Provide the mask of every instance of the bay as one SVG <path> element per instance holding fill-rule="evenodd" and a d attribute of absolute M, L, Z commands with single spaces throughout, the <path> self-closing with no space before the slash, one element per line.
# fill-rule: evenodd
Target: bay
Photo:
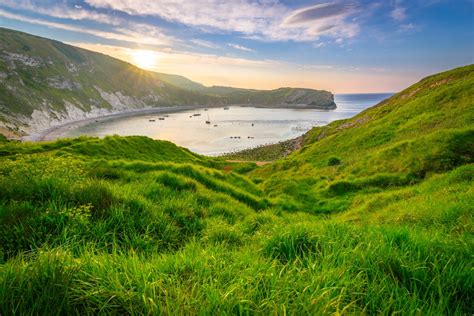
<path fill-rule="evenodd" d="M 211 156 L 277 142 L 297 137 L 306 132 L 313 127 L 325 125 L 335 120 L 349 118 L 391 96 L 391 94 L 338 94 L 334 96 L 338 108 L 334 110 L 300 109 L 278 109 L 232 106 L 225 108 L 214 108 L 193 110 L 163 114 L 139 114 L 133 116 L 114 118 L 90 123 L 67 131 L 62 137 L 74 137 L 82 135 L 96 136 L 117 135 L 125 136 L 136 135 L 147 136 L 154 139 L 167 140 L 197 153 Z M 207 120 L 211 124 L 206 124 Z"/>

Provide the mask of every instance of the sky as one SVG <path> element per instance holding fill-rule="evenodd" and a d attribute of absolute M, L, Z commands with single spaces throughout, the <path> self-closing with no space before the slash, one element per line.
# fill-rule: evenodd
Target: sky
<path fill-rule="evenodd" d="M 348 1 L 326 0 L 79 0 L 0 0 L 0 27 L 10 28 L 57 40 L 116 57 L 148 70 L 181 75 L 209 86 L 218 85 L 262 89 L 272 89 L 280 87 L 302 87 L 328 90 L 337 93 L 397 92 L 428 75 L 460 66 L 474 63 L 474 0 L 360 0 Z"/>

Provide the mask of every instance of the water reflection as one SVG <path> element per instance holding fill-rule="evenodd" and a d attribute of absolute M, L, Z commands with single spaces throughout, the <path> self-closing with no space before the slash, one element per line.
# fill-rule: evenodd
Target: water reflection
<path fill-rule="evenodd" d="M 83 135 L 102 136 L 115 134 L 124 136 L 129 135 L 142 135 L 157 139 L 168 140 L 201 154 L 212 155 L 249 148 L 265 144 L 293 138 L 301 135 L 312 127 L 324 125 L 332 121 L 350 117 L 388 97 L 388 94 L 370 94 L 368 95 L 336 95 L 337 109 L 328 111 L 322 110 L 270 109 L 232 106 L 227 111 L 223 108 L 212 108 L 171 113 L 166 116 L 161 114 L 151 115 L 141 115 L 112 119 L 82 126 L 67 132 L 67 137 Z"/>

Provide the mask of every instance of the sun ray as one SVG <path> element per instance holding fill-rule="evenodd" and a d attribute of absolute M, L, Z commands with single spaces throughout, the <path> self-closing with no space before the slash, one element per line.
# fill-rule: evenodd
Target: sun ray
<path fill-rule="evenodd" d="M 158 54 L 156 52 L 149 50 L 135 50 L 132 54 L 133 65 L 134 64 L 143 69 L 151 69 L 156 66 L 158 58 Z"/>

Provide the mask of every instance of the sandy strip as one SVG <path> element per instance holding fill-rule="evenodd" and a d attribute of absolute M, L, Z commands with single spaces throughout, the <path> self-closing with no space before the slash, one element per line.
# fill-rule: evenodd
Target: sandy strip
<path fill-rule="evenodd" d="M 76 121 L 52 127 L 48 129 L 30 134 L 21 138 L 22 140 L 36 142 L 49 141 L 65 137 L 65 136 L 69 130 L 78 128 L 85 125 L 92 123 L 104 121 L 112 119 L 143 115 L 152 114 L 164 114 L 199 109 L 203 109 L 206 107 L 200 106 L 174 106 L 170 107 L 149 108 L 118 113 Z"/>

